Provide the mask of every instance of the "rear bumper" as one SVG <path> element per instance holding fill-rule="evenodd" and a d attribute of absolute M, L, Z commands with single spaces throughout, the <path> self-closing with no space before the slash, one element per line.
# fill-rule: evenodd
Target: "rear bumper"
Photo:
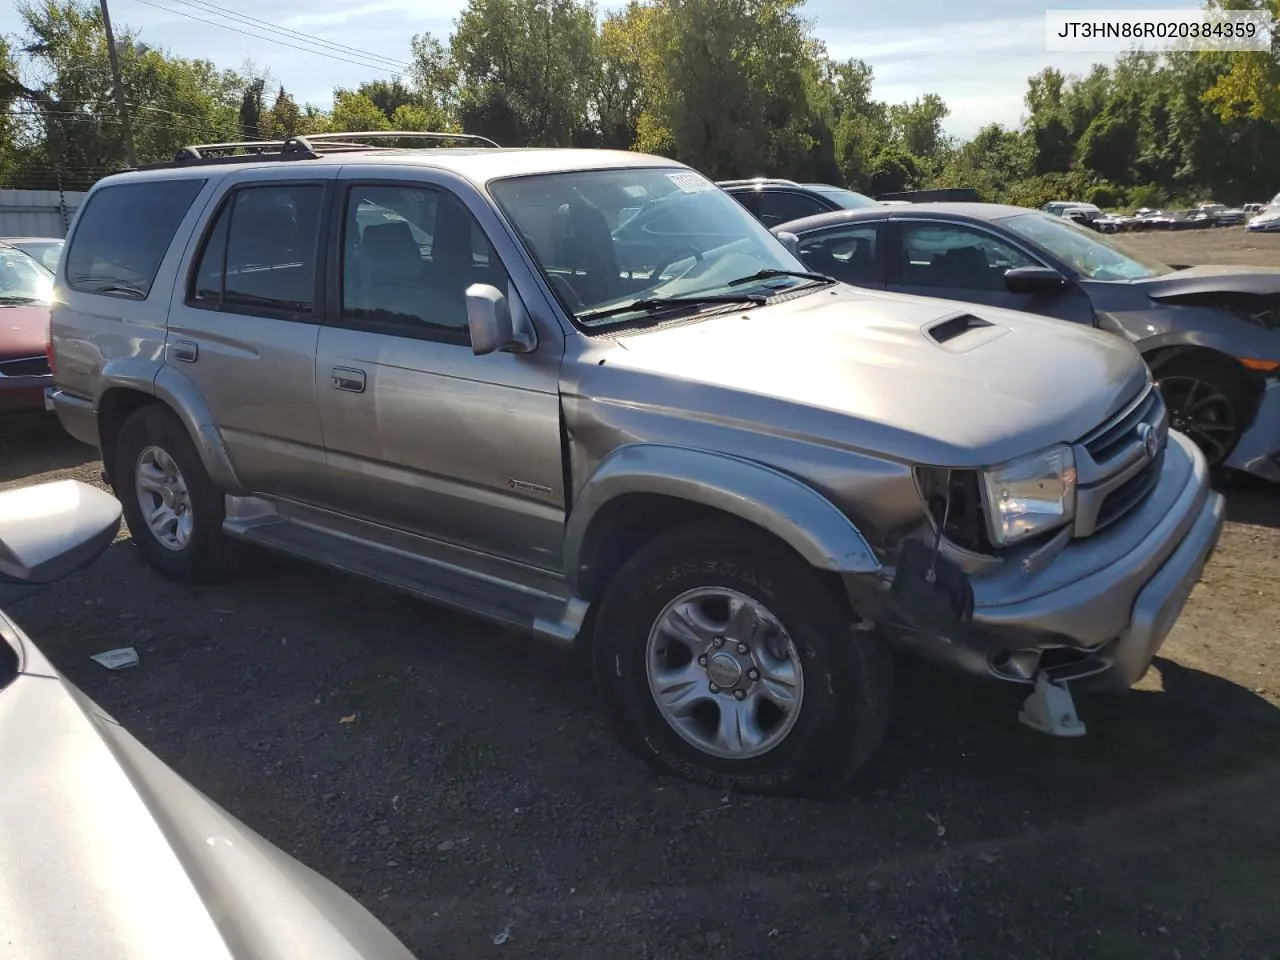
<path fill-rule="evenodd" d="M 44 393 L 44 406 L 56 413 L 58 418 L 66 432 L 79 441 L 95 447 L 99 446 L 99 436 L 97 424 L 97 416 L 93 401 L 70 394 L 51 385 Z"/>
<path fill-rule="evenodd" d="M 1219 539 L 1224 519 L 1224 499 L 1209 488 L 1207 467 L 1202 454 L 1188 438 L 1171 431 L 1159 482 L 1143 504 L 1104 533 L 1068 544 L 1041 572 L 1025 574 L 1012 559 L 992 575 L 972 578 L 975 599 L 974 622 L 965 642 L 927 646 L 911 636 L 900 637 L 909 647 L 975 673 L 1028 684 L 1042 667 L 1058 679 L 1089 680 L 1087 687 L 1128 688 L 1142 676 L 1178 616 Z"/>
<path fill-rule="evenodd" d="M 1244 433 L 1225 465 L 1231 468 L 1275 482 L 1280 482 L 1280 379 L 1269 379 L 1263 394 L 1262 399 L 1252 425 Z"/>
<path fill-rule="evenodd" d="M 8 377 L 0 376 L 0 416 L 36 414 L 45 411 L 44 391 L 53 384 L 53 377 L 49 373 L 32 376 Z"/>

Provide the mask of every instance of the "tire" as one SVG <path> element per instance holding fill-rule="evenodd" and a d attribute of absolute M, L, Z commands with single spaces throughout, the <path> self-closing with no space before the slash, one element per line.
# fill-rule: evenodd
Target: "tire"
<path fill-rule="evenodd" d="M 1174 358 L 1156 368 L 1155 375 L 1170 415 L 1171 428 L 1184 433 L 1200 447 L 1211 470 L 1220 471 L 1239 441 L 1250 415 L 1253 403 L 1243 367 L 1234 360 L 1212 355 L 1194 354 Z"/>
<path fill-rule="evenodd" d="M 137 410 L 124 421 L 117 440 L 113 486 L 134 542 L 150 565 L 171 579 L 191 583 L 215 582 L 223 577 L 226 546 L 222 525 L 225 515 L 224 495 L 210 479 L 186 429 L 169 408 L 157 402 Z M 161 492 L 145 493 L 140 487 L 140 471 L 145 471 L 153 480 L 165 458 L 176 468 L 179 483 L 170 485 L 169 497 L 177 496 L 171 510 L 181 518 L 170 524 L 176 535 L 168 546 L 144 517 L 143 498 L 147 497 L 154 506 Z M 180 528 L 186 531 L 185 538 L 176 533 Z"/>
<path fill-rule="evenodd" d="M 714 788 L 753 793 L 824 797 L 839 794 L 880 744 L 889 721 L 893 679 L 892 658 L 887 644 L 873 633 L 852 629 L 846 608 L 802 560 L 766 537 L 735 524 L 713 521 L 684 526 L 650 541 L 627 561 L 612 580 L 602 599 L 594 631 L 593 668 L 604 710 L 623 745 L 659 768 Z M 657 628 L 666 611 L 678 601 L 701 612 L 686 635 L 692 646 Z M 732 718 L 746 711 L 754 726 L 709 748 L 722 709 Z M 688 715 L 669 721 L 650 686 L 659 688 L 664 680 Z M 733 605 L 760 613 L 756 633 L 727 624 Z M 795 710 L 781 711 L 773 691 L 784 690 L 789 669 Z M 734 691 L 745 695 L 740 703 L 725 690 L 737 669 Z M 722 648 L 710 639 L 718 631 L 729 636 Z M 752 642 L 746 656 L 736 642 L 743 636 Z M 697 663 L 698 653 L 710 658 L 706 666 Z M 717 693 L 711 686 L 717 677 L 723 685 Z M 738 749 L 722 748 L 734 739 Z"/>

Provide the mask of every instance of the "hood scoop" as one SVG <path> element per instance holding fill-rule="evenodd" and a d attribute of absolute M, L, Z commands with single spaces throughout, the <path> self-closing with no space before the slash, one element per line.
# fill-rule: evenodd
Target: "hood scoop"
<path fill-rule="evenodd" d="M 988 321 L 969 313 L 958 313 L 925 327 L 924 332 L 927 337 L 937 344 L 957 353 L 967 352 L 1007 333 L 1007 328 L 999 327 Z"/>

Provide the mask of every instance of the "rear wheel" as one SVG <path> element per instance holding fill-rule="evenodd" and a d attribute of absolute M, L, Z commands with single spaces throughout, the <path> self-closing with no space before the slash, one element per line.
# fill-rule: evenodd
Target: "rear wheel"
<path fill-rule="evenodd" d="M 871 633 L 852 631 L 843 606 L 800 559 L 755 533 L 724 523 L 697 523 L 659 537 L 642 548 L 618 572 L 602 601 L 595 629 L 593 653 L 596 679 L 606 711 L 627 748 L 661 768 L 714 787 L 748 792 L 831 795 L 844 786 L 878 746 L 888 722 L 893 663 L 884 642 Z"/>
<path fill-rule="evenodd" d="M 1213 356 L 1191 355 L 1175 358 L 1159 366 L 1156 374 L 1162 396 L 1169 410 L 1171 428 L 1188 435 L 1202 451 L 1211 469 L 1220 469 L 1234 450 L 1247 423 L 1251 400 L 1243 369 L 1234 361 Z"/>
<path fill-rule="evenodd" d="M 162 404 L 151 404 L 132 413 L 122 425 L 117 442 L 113 486 L 122 507 L 132 538 L 150 564 L 165 575 L 185 582 L 205 582 L 218 579 L 223 572 L 224 538 L 221 527 L 225 514 L 224 497 L 209 477 L 186 430 L 174 414 Z"/>

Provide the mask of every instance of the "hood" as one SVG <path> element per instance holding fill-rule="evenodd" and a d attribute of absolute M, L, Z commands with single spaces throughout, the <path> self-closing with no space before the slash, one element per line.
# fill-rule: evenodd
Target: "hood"
<path fill-rule="evenodd" d="M 1157 301 L 1192 295 L 1218 293 L 1239 293 L 1261 295 L 1280 294 L 1280 268 L 1221 265 L 1205 265 L 1191 267 L 1161 276 L 1131 281 L 1133 285 Z"/>
<path fill-rule="evenodd" d="M 46 304 L 9 305 L 0 303 L 0 359 L 41 356 L 45 354 L 50 322 L 50 307 Z"/>
<path fill-rule="evenodd" d="M 330 960 L 414 960 L 408 950 L 366 910 L 324 878 L 283 853 L 190 786 L 55 671 L 17 628 L 0 613 L 0 642 L 19 652 L 20 673 L 0 690 L 0 768 L 5 786 L 0 792 L 0 928 L 6 956 L 74 960 L 281 960 L 303 957 Z"/>
<path fill-rule="evenodd" d="M 840 286 L 765 307 L 618 337 L 608 349 L 585 356 L 577 373 L 584 399 L 668 409 L 677 415 L 713 420 L 917 463 L 965 467 L 997 463 L 1056 442 L 1077 440 L 1120 409 L 1147 381 L 1147 369 L 1136 349 L 1119 338 L 1068 323 L 996 308 Z"/>

